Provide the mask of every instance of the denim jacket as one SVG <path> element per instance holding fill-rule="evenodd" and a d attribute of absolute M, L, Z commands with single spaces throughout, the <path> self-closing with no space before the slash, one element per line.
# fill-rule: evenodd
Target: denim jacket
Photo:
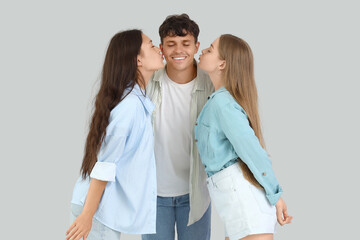
<path fill-rule="evenodd" d="M 195 135 L 202 162 L 205 166 L 205 170 L 210 176 L 220 171 L 239 157 L 249 168 L 258 182 L 264 187 L 267 198 L 272 205 L 276 204 L 282 194 L 282 190 L 276 178 L 272 168 L 272 164 L 267 153 L 262 147 L 252 128 L 250 127 L 247 115 L 243 108 L 239 105 L 229 92 L 223 87 L 212 94 L 207 102 L 198 118 L 197 125 L 195 128 Z"/>
<path fill-rule="evenodd" d="M 206 185 L 206 179 L 207 177 L 202 164 L 200 158 L 196 144 L 194 140 L 194 131 L 192 128 L 192 132 L 193 137 L 191 145 L 190 168 L 189 190 L 190 204 L 190 208 L 188 225 L 190 225 L 199 220 L 200 220 L 209 206 L 210 202 L 210 197 Z M 190 107 L 191 121 L 195 126 L 196 120 L 208 98 L 214 90 L 214 88 L 209 77 L 205 72 L 198 68 L 197 69 L 197 76 L 194 80 L 195 84 L 192 94 L 191 106 Z M 162 88 L 161 79 L 165 73 L 165 68 L 157 71 L 150 80 L 145 91 L 155 105 L 155 108 L 152 115 L 153 128 L 154 126 L 155 118 L 161 104 L 162 97 Z M 154 138 L 156 138 L 156 132 L 154 132 Z"/>

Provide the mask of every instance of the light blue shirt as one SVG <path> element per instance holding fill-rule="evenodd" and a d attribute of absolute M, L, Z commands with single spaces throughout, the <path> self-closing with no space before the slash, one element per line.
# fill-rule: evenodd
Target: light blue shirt
<path fill-rule="evenodd" d="M 209 98 L 198 118 L 195 128 L 195 136 L 202 162 L 209 177 L 228 166 L 235 163 L 238 156 L 247 165 L 258 182 L 264 187 L 267 199 L 274 206 L 281 196 L 282 190 L 276 178 L 272 168 L 272 164 L 267 153 L 262 147 L 252 128 L 251 128 L 245 111 L 236 101 L 226 89 L 222 87 L 212 94 Z"/>
<path fill-rule="evenodd" d="M 151 115 L 155 106 L 150 100 L 136 84 L 134 88 L 111 112 L 110 115 L 109 124 L 106 130 L 106 136 L 102 144 L 98 156 L 98 160 L 91 173 L 90 177 L 108 182 L 94 217 L 99 221 L 110 228 L 119 232 L 133 234 L 156 233 L 156 200 L 157 196 L 156 181 L 156 169 L 154 153 L 153 132 L 151 120 Z M 84 205 L 88 190 L 90 179 L 83 180 L 80 176 L 76 183 L 73 193 L 72 203 L 80 205 Z"/>

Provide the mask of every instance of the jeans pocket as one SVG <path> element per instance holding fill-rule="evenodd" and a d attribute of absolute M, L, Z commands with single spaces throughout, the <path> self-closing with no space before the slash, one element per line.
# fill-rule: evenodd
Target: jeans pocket
<path fill-rule="evenodd" d="M 213 188 L 209 189 L 212 204 L 213 204 L 219 215 L 221 220 L 225 223 L 230 221 L 234 221 L 238 216 L 241 216 L 242 209 L 241 208 L 241 202 L 239 201 L 237 188 L 236 187 L 232 176 L 229 175 L 217 180 L 214 183 Z"/>
<path fill-rule="evenodd" d="M 212 200 L 214 200 L 215 205 L 217 205 L 221 208 L 225 207 L 226 208 L 227 208 L 235 204 L 237 200 L 236 194 L 235 193 L 235 189 L 232 177 L 230 176 L 226 176 L 223 178 L 219 179 L 216 181 L 214 183 L 212 191 Z"/>
<path fill-rule="evenodd" d="M 273 215 L 277 214 L 276 213 L 276 207 L 271 205 L 266 197 L 265 192 L 263 189 L 260 189 L 250 184 L 249 183 L 249 187 L 251 192 L 255 199 L 257 204 L 259 207 L 260 211 L 266 214 Z"/>
<path fill-rule="evenodd" d="M 216 181 L 214 185 L 216 190 L 222 192 L 230 192 L 234 191 L 234 183 L 232 178 L 231 175 L 229 175 Z"/>

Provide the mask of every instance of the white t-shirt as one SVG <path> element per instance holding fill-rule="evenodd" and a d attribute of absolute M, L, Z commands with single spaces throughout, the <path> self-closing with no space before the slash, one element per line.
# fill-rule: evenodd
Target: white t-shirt
<path fill-rule="evenodd" d="M 190 158 L 192 134 L 192 129 L 193 125 L 190 122 L 190 108 L 192 93 L 195 81 L 193 80 L 185 84 L 180 84 L 176 83 L 169 78 L 165 72 L 162 79 L 162 99 L 161 104 L 155 118 L 155 141 L 154 141 L 157 172 L 157 190 L 159 196 L 168 197 L 180 196 L 189 193 Z"/>

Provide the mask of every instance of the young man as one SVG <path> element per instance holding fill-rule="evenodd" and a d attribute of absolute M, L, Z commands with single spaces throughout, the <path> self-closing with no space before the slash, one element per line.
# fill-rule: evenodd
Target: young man
<path fill-rule="evenodd" d="M 193 56 L 197 53 L 200 44 L 198 41 L 199 27 L 187 14 L 168 16 L 159 29 L 161 41 L 160 47 L 167 63 L 165 68 L 156 72 L 147 86 L 147 93 L 155 105 L 152 118 L 153 122 L 155 143 L 155 154 L 157 169 L 157 225 L 156 234 L 143 235 L 142 240 L 171 240 L 175 238 L 175 224 L 179 240 L 210 240 L 211 212 L 210 200 L 206 184 L 206 174 L 199 155 L 194 137 L 194 128 L 197 118 L 208 98 L 214 90 L 213 86 L 207 74 L 198 68 Z"/>

